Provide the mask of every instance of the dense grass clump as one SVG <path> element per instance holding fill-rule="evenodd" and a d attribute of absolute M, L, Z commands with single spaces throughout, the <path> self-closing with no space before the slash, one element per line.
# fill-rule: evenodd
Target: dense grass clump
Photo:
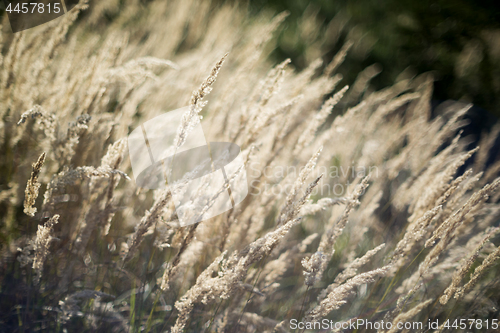
<path fill-rule="evenodd" d="M 243 8 L 192 0 L 143 2 L 138 0 L 87 2 L 82 0 L 70 13 L 39 27 L 12 35 L 4 18 L 0 36 L 0 153 L 0 332 L 290 332 L 296 322 L 364 320 L 391 323 L 379 332 L 397 332 L 397 322 L 424 324 L 409 331 L 426 331 L 430 322 L 439 322 L 439 331 L 457 331 L 452 326 L 455 319 L 475 319 L 472 331 L 496 331 L 492 321 L 500 316 L 497 301 L 500 281 L 495 273 L 500 251 L 497 238 L 500 194 L 500 162 L 489 154 L 500 129 L 484 134 L 478 147 L 470 147 L 470 138 L 462 136 L 463 116 L 471 105 L 447 103 L 437 117 L 431 115 L 432 75 L 400 75 L 393 86 L 374 92 L 369 81 L 379 72 L 375 65 L 363 70 L 351 87 L 345 86 L 338 71 L 357 39 L 349 40 L 331 62 L 323 64 L 320 57 L 298 73 L 289 59 L 276 65 L 266 60 L 274 44 L 273 33 L 286 18 L 287 13 L 250 19 Z M 180 227 L 172 198 L 176 183 L 163 190 L 144 190 L 135 185 L 126 140 L 131 131 L 156 115 L 188 105 L 174 142 L 178 149 L 200 121 L 208 141 L 234 142 L 241 147 L 244 167 L 226 176 L 229 184 L 246 172 L 250 191 L 246 199 L 230 211 L 197 224 Z M 204 191 L 214 191 L 206 185 L 189 194 L 194 208 L 211 207 L 217 196 L 202 200 Z M 357 332 L 374 331 L 363 325 Z"/>

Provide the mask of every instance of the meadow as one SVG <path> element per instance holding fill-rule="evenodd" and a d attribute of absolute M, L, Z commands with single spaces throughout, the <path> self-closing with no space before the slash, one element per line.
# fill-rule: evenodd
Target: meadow
<path fill-rule="evenodd" d="M 287 21 L 287 12 L 249 15 L 244 4 L 221 4 L 205 1 L 81 0 L 68 14 L 41 26 L 13 34 L 4 14 L 0 30 L 0 332 L 333 332 L 496 332 L 498 327 L 500 285 L 499 272 L 500 161 L 492 150 L 500 130 L 498 125 L 480 135 L 479 143 L 462 133 L 470 103 L 446 102 L 432 109 L 433 73 L 402 72 L 391 86 L 375 91 L 369 83 L 380 71 L 376 64 L 363 69 L 351 85 L 346 85 L 338 71 L 351 51 L 361 47 L 356 39 L 344 41 L 333 59 L 323 60 L 322 46 L 342 31 L 324 30 L 307 12 L 297 26 L 310 42 L 306 50 L 307 68 L 299 71 L 289 59 L 277 64 L 268 58 L 276 44 L 276 34 Z M 175 140 L 178 149 L 200 122 L 208 141 L 234 142 L 240 146 L 245 167 L 228 176 L 228 184 L 246 172 L 250 192 L 244 201 L 227 212 L 199 223 L 180 227 L 172 197 L 175 186 L 157 190 L 142 189 L 135 184 L 126 137 L 142 123 L 168 111 L 188 106 Z M 193 193 L 192 207 L 208 209 L 217 198 Z M 355 328 L 334 324 L 362 320 L 366 324 Z M 214 192 L 208 185 L 198 190 Z M 386 325 L 366 326 L 367 321 Z M 319 329 L 318 323 L 334 323 Z"/>

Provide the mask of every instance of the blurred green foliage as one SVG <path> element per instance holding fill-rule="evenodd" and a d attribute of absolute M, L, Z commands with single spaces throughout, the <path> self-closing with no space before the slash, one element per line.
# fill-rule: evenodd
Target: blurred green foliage
<path fill-rule="evenodd" d="M 352 83 L 359 71 L 374 63 L 381 64 L 382 72 L 372 81 L 374 88 L 379 89 L 391 85 L 396 77 L 404 70 L 408 68 L 417 73 L 433 71 L 436 78 L 434 99 L 441 100 L 452 99 L 469 101 L 500 116 L 500 7 L 498 1 L 482 0 L 437 0 L 433 1 L 391 0 L 359 0 L 355 1 L 339 0 L 254 0 L 249 2 L 251 11 L 257 13 L 263 10 L 283 11 L 288 10 L 290 14 L 279 36 L 279 46 L 273 54 L 277 61 L 289 57 L 298 68 L 303 67 L 313 59 L 308 59 L 306 50 L 314 43 L 314 39 L 299 34 L 298 26 L 303 23 L 303 15 L 315 16 L 320 30 L 332 39 L 330 44 L 323 48 L 320 55 L 326 63 L 330 61 L 348 37 L 353 39 L 358 50 L 350 53 L 341 69 L 345 83 Z"/>

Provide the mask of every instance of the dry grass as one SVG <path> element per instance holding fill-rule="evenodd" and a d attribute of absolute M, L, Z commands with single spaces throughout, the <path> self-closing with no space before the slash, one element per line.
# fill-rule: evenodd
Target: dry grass
<path fill-rule="evenodd" d="M 242 8 L 192 1 L 146 2 L 135 0 L 109 1 L 89 5 L 82 1 L 70 14 L 34 29 L 11 35 L 5 16 L 0 36 L 0 112 L 1 116 L 0 209 L 1 222 L 0 293 L 0 332 L 107 332 L 289 332 L 291 319 L 344 321 L 353 318 L 391 322 L 468 319 L 498 319 L 499 278 L 494 274 L 500 249 L 494 244 L 500 210 L 498 163 L 487 169 L 486 162 L 498 130 L 482 138 L 483 146 L 470 150 L 468 138 L 461 137 L 462 118 L 469 106 L 454 102 L 440 115 L 431 118 L 432 77 L 427 74 L 401 78 L 383 91 L 372 91 L 368 82 L 379 70 L 373 66 L 362 72 L 351 89 L 339 83 L 342 78 L 334 73 L 357 40 L 348 41 L 329 65 L 318 59 L 302 72 L 296 72 L 289 60 L 275 66 L 265 60 L 274 43 L 273 34 L 287 14 L 249 19 Z M 177 149 L 200 119 L 208 140 L 235 142 L 241 147 L 246 167 L 229 176 L 229 183 L 236 180 L 239 172 L 247 172 L 250 194 L 241 204 L 221 215 L 187 227 L 178 228 L 171 193 L 179 188 L 152 191 L 136 188 L 124 139 L 136 126 L 160 114 L 190 104 L 176 136 Z M 309 54 L 320 54 L 324 36 L 319 31 L 311 42 Z M 191 200 L 203 210 L 210 207 L 217 197 L 200 200 L 197 192 Z"/>

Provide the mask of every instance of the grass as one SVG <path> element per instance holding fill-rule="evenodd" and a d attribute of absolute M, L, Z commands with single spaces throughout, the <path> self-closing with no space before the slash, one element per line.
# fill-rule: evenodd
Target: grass
<path fill-rule="evenodd" d="M 428 72 L 417 76 L 402 74 L 391 86 L 376 92 L 370 84 L 373 67 L 348 88 L 338 73 L 342 59 L 350 54 L 346 46 L 331 64 L 313 61 L 301 72 L 289 60 L 275 65 L 267 58 L 276 44 L 275 32 L 286 19 L 287 13 L 250 19 L 244 6 L 199 4 L 194 1 L 149 2 L 112 0 L 86 5 L 85 0 L 63 17 L 31 30 L 11 34 L 4 18 L 1 30 L 0 102 L 1 129 L 0 194 L 0 332 L 292 332 L 292 320 L 313 323 L 325 319 L 338 322 L 356 318 L 394 323 L 457 319 L 493 320 L 498 318 L 498 239 L 500 167 L 493 150 L 499 129 L 481 135 L 479 149 L 462 132 L 469 105 L 454 101 L 435 113 L 431 108 L 433 78 Z M 199 223 L 181 227 L 171 195 L 190 180 L 189 174 L 165 190 L 148 190 L 137 187 L 127 148 L 127 136 L 142 123 L 166 112 L 189 106 L 177 131 L 175 150 L 180 148 L 200 121 L 208 141 L 238 143 L 246 167 L 226 174 L 231 188 L 247 176 L 249 195 L 231 210 Z M 225 189 L 203 187 L 189 194 L 194 212 L 210 208 Z M 436 331 L 457 331 L 452 327 L 441 327 Z M 355 332 L 370 332 L 365 326 Z"/>

